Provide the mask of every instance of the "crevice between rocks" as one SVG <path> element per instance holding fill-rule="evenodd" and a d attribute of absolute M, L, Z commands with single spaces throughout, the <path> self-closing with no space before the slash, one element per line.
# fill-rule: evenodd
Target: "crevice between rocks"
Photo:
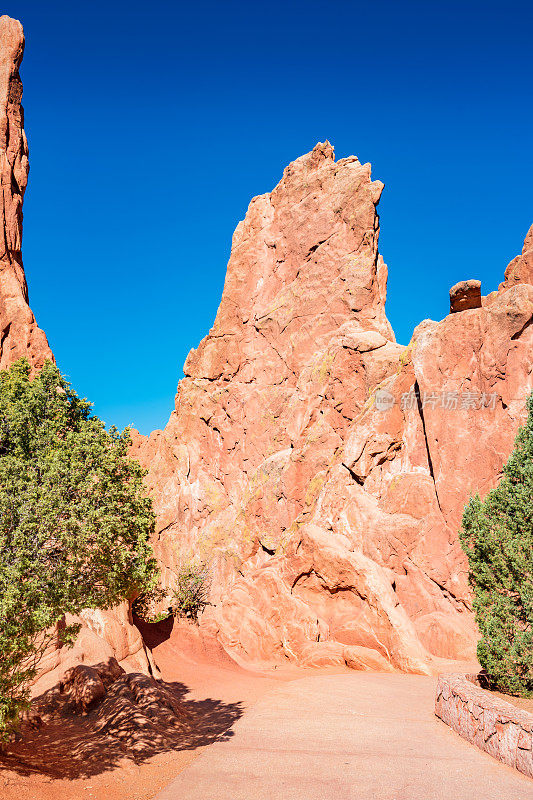
<path fill-rule="evenodd" d="M 361 476 L 357 475 L 354 471 L 343 462 L 341 462 L 342 466 L 347 470 L 352 478 L 358 485 L 363 486 L 364 486 L 365 480 L 366 479 Z"/>
<path fill-rule="evenodd" d="M 441 514 L 443 513 L 438 494 L 432 461 L 426 428 L 425 420 L 423 410 L 423 404 L 421 398 L 420 388 L 418 383 L 415 379 L 414 387 L 415 397 L 416 395 L 418 409 L 421 420 L 428 462 L 429 472 L 434 484 L 436 500 Z"/>
<path fill-rule="evenodd" d="M 0 354 L 2 350 L 4 343 L 9 335 L 11 327 L 11 322 L 9 322 L 6 327 L 1 333 L 0 338 Z"/>
<path fill-rule="evenodd" d="M 525 330 L 533 324 L 533 314 L 522 327 L 521 329 L 511 336 L 511 340 L 517 340 L 522 335 Z"/>
<path fill-rule="evenodd" d="M 274 345 L 270 342 L 261 329 L 254 324 L 253 326 L 257 332 L 262 336 L 265 341 L 276 354 L 282 362 L 290 374 L 292 374 L 297 380 L 296 372 L 292 369 L 290 367 L 287 363 L 285 359 Z"/>

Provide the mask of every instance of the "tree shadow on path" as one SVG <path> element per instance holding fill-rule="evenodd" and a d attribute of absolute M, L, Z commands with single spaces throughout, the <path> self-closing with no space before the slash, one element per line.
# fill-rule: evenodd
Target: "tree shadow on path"
<path fill-rule="evenodd" d="M 122 677 L 111 686 L 105 699 L 97 708 L 85 716 L 78 716 L 69 711 L 55 714 L 37 730 L 27 726 L 20 741 L 9 744 L 6 753 L 0 753 L 0 769 L 13 771 L 21 775 L 39 774 L 56 779 L 76 779 L 93 776 L 115 768 L 126 759 L 140 765 L 159 753 L 197 749 L 218 741 L 228 740 L 233 734 L 231 728 L 244 712 L 241 702 L 227 703 L 211 698 L 200 700 L 184 699 L 189 692 L 188 686 L 178 682 L 169 683 L 135 674 Z M 51 697 L 56 688 L 45 694 Z"/>

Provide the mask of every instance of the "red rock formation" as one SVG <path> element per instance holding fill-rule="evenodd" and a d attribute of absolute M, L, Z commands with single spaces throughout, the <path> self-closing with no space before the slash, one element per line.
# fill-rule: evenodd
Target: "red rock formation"
<path fill-rule="evenodd" d="M 386 268 L 377 252 L 378 220 L 375 210 L 383 185 L 370 179 L 370 165 L 361 165 L 354 157 L 335 162 L 331 146 L 327 142 L 290 165 L 273 193 L 253 199 L 245 220 L 237 227 L 222 302 L 210 335 L 188 357 L 174 412 L 164 434 L 154 434 L 142 451 L 153 466 L 152 481 L 164 530 L 159 545 L 162 563 L 172 569 L 176 562 L 176 532 L 181 532 L 181 546 L 205 553 L 218 552 L 218 599 L 229 592 L 242 565 L 259 567 L 274 553 L 289 548 L 300 525 L 309 520 L 330 465 L 373 386 L 397 366 L 400 352 L 384 313 Z M 281 584 L 281 575 L 274 573 L 276 602 L 283 603 L 288 592 L 287 623 L 296 628 L 309 625 L 315 638 L 325 626 L 307 606 Z M 277 631 L 269 642 L 263 633 L 261 649 L 254 657 L 268 660 L 284 647 Z M 265 601 L 270 607 L 269 589 Z"/>
<path fill-rule="evenodd" d="M 68 623 L 80 623 L 80 631 L 72 648 L 61 646 L 60 641 L 52 642 L 39 664 L 38 673 L 33 683 L 32 690 L 33 696 L 37 696 L 53 687 L 61 681 L 66 672 L 81 664 L 92 665 L 115 658 L 126 672 L 140 672 L 146 674 L 157 674 L 158 670 L 144 644 L 140 632 L 132 622 L 128 603 L 124 602 L 113 609 L 105 610 L 86 609 L 77 617 L 68 617 Z"/>
<path fill-rule="evenodd" d="M 474 308 L 478 308 L 482 306 L 481 287 L 481 282 L 478 280 L 462 281 L 454 285 L 450 290 L 450 313 L 455 313 Z"/>
<path fill-rule="evenodd" d="M 521 254 L 511 261 L 505 271 L 505 279 L 504 283 L 500 285 L 500 288 L 508 288 L 513 285 L 520 284 L 533 284 L 533 224 L 527 234 Z"/>
<path fill-rule="evenodd" d="M 396 344 L 384 310 L 387 268 L 378 252 L 379 223 L 376 208 L 383 186 L 370 178 L 370 168 L 353 157 L 336 161 L 327 141 L 289 165 L 274 192 L 255 198 L 235 233 L 222 301 L 212 331 L 189 356 L 167 429 L 135 439 L 133 451 L 146 463 L 160 521 L 155 546 L 162 566 L 164 583 L 171 588 L 179 562 L 193 554 L 209 560 L 213 571 L 212 605 L 203 615 L 200 626 L 236 658 L 261 665 L 293 660 L 308 664 L 345 663 L 358 668 L 428 671 L 434 657 L 471 657 L 476 636 L 466 582 L 466 563 L 456 538 L 462 507 L 473 491 L 486 492 L 496 481 L 523 415 L 532 370 L 532 230 L 521 254 L 508 268 L 500 290 L 439 322 L 423 321 L 408 348 Z M 52 354 L 28 307 L 20 250 L 22 198 L 27 175 L 27 150 L 22 124 L 18 70 L 23 44 L 21 25 L 3 16 L 0 25 L 4 158 L 1 169 L 4 198 L 4 245 L 0 283 L 1 367 L 25 352 L 37 367 Z M 41 690 L 68 667 L 115 657 L 127 668 L 148 668 L 142 642 L 124 607 L 111 612 L 83 612 L 83 629 L 74 651 L 50 651 Z"/>
<path fill-rule="evenodd" d="M 370 179 L 370 168 L 352 157 L 335 162 L 331 146 L 326 142 L 288 166 L 273 193 L 255 198 L 235 232 L 222 301 L 212 331 L 189 356 L 167 429 L 135 440 L 134 452 L 146 463 L 160 519 L 156 548 L 169 586 L 179 560 L 193 552 L 211 560 L 214 572 L 213 607 L 204 613 L 201 623 L 236 657 L 261 665 L 290 658 L 308 664 L 342 662 L 369 668 L 386 665 L 425 672 L 434 657 L 465 658 L 473 656 L 476 634 L 470 609 L 465 560 L 456 537 L 463 505 L 473 491 L 486 492 L 496 481 L 523 415 L 533 367 L 531 286 L 521 284 L 493 295 L 488 303 L 419 326 L 408 349 L 396 344 L 385 313 L 386 268 L 377 249 L 379 226 L 375 210 L 383 185 Z M 520 261 L 521 276 L 529 259 L 527 243 Z"/>
<path fill-rule="evenodd" d="M 0 179 L 2 194 L 2 203 L 0 207 L 0 225 L 4 233 L 0 240 L 0 368 L 4 368 L 22 356 L 26 356 L 35 367 L 41 367 L 45 360 L 53 358 L 45 334 L 39 329 L 28 303 L 28 294 L 21 254 L 22 224 L 22 206 L 29 170 L 27 142 L 23 127 L 22 88 L 19 71 L 24 49 L 24 38 L 22 26 L 19 22 L 4 15 L 0 19 Z"/>
<path fill-rule="evenodd" d="M 396 597 L 413 623 L 419 639 L 432 654 L 445 657 L 467 656 L 474 637 L 470 618 L 464 559 L 456 538 L 465 501 L 476 491 L 484 495 L 495 483 L 510 452 L 518 425 L 524 420 L 525 401 L 531 389 L 531 373 L 533 369 L 533 338 L 529 325 L 533 312 L 533 286 L 521 285 L 501 293 L 490 306 L 452 314 L 439 323 L 426 321 L 417 327 L 398 374 L 381 385 L 397 400 L 389 411 L 380 411 L 370 404 L 345 447 L 345 462 L 364 486 L 346 512 L 352 537 L 357 530 L 365 552 L 392 570 Z M 361 512 L 371 503 L 365 519 Z"/>
<path fill-rule="evenodd" d="M 374 210 L 383 186 L 370 180 L 370 169 L 353 158 L 334 163 L 332 147 L 326 143 L 289 166 L 274 193 L 253 199 L 245 221 L 237 227 L 222 301 L 212 332 L 188 358 L 176 402 L 176 408 L 164 436 L 154 435 L 149 446 L 160 466 L 155 471 L 162 525 L 186 523 L 192 543 L 202 529 L 204 538 L 216 537 L 219 527 L 229 532 L 228 548 L 257 550 L 259 540 L 270 550 L 313 498 L 303 490 L 328 464 L 350 422 L 368 394 L 368 387 L 385 375 L 391 361 L 396 361 L 399 351 L 382 308 L 387 269 L 377 254 L 378 220 Z M 226 513 L 230 520 L 244 503 L 247 511 L 236 529 L 221 522 Z M 367 354 L 379 348 L 381 358 L 369 359 Z M 219 521 L 213 526 L 213 512 Z"/>

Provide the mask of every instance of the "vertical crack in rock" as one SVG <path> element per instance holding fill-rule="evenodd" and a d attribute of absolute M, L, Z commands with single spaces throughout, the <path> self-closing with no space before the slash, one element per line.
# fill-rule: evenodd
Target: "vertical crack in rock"
<path fill-rule="evenodd" d="M 439 509 L 442 514 L 442 508 L 439 499 L 436 481 L 427 433 L 425 419 L 423 411 L 423 404 L 418 381 L 415 381 L 414 388 L 419 413 L 421 421 L 428 463 L 429 472 L 434 485 L 436 498 Z"/>

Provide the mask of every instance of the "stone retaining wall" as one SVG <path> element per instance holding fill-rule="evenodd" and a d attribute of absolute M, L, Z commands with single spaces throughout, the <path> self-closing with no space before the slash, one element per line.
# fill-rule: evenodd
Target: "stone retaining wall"
<path fill-rule="evenodd" d="M 439 676 L 436 693 L 435 706 L 435 714 L 464 738 L 497 759 L 498 759 L 533 779 L 533 714 L 520 709 L 482 689 L 477 683 L 477 676 L 473 675 L 448 674 Z"/>

